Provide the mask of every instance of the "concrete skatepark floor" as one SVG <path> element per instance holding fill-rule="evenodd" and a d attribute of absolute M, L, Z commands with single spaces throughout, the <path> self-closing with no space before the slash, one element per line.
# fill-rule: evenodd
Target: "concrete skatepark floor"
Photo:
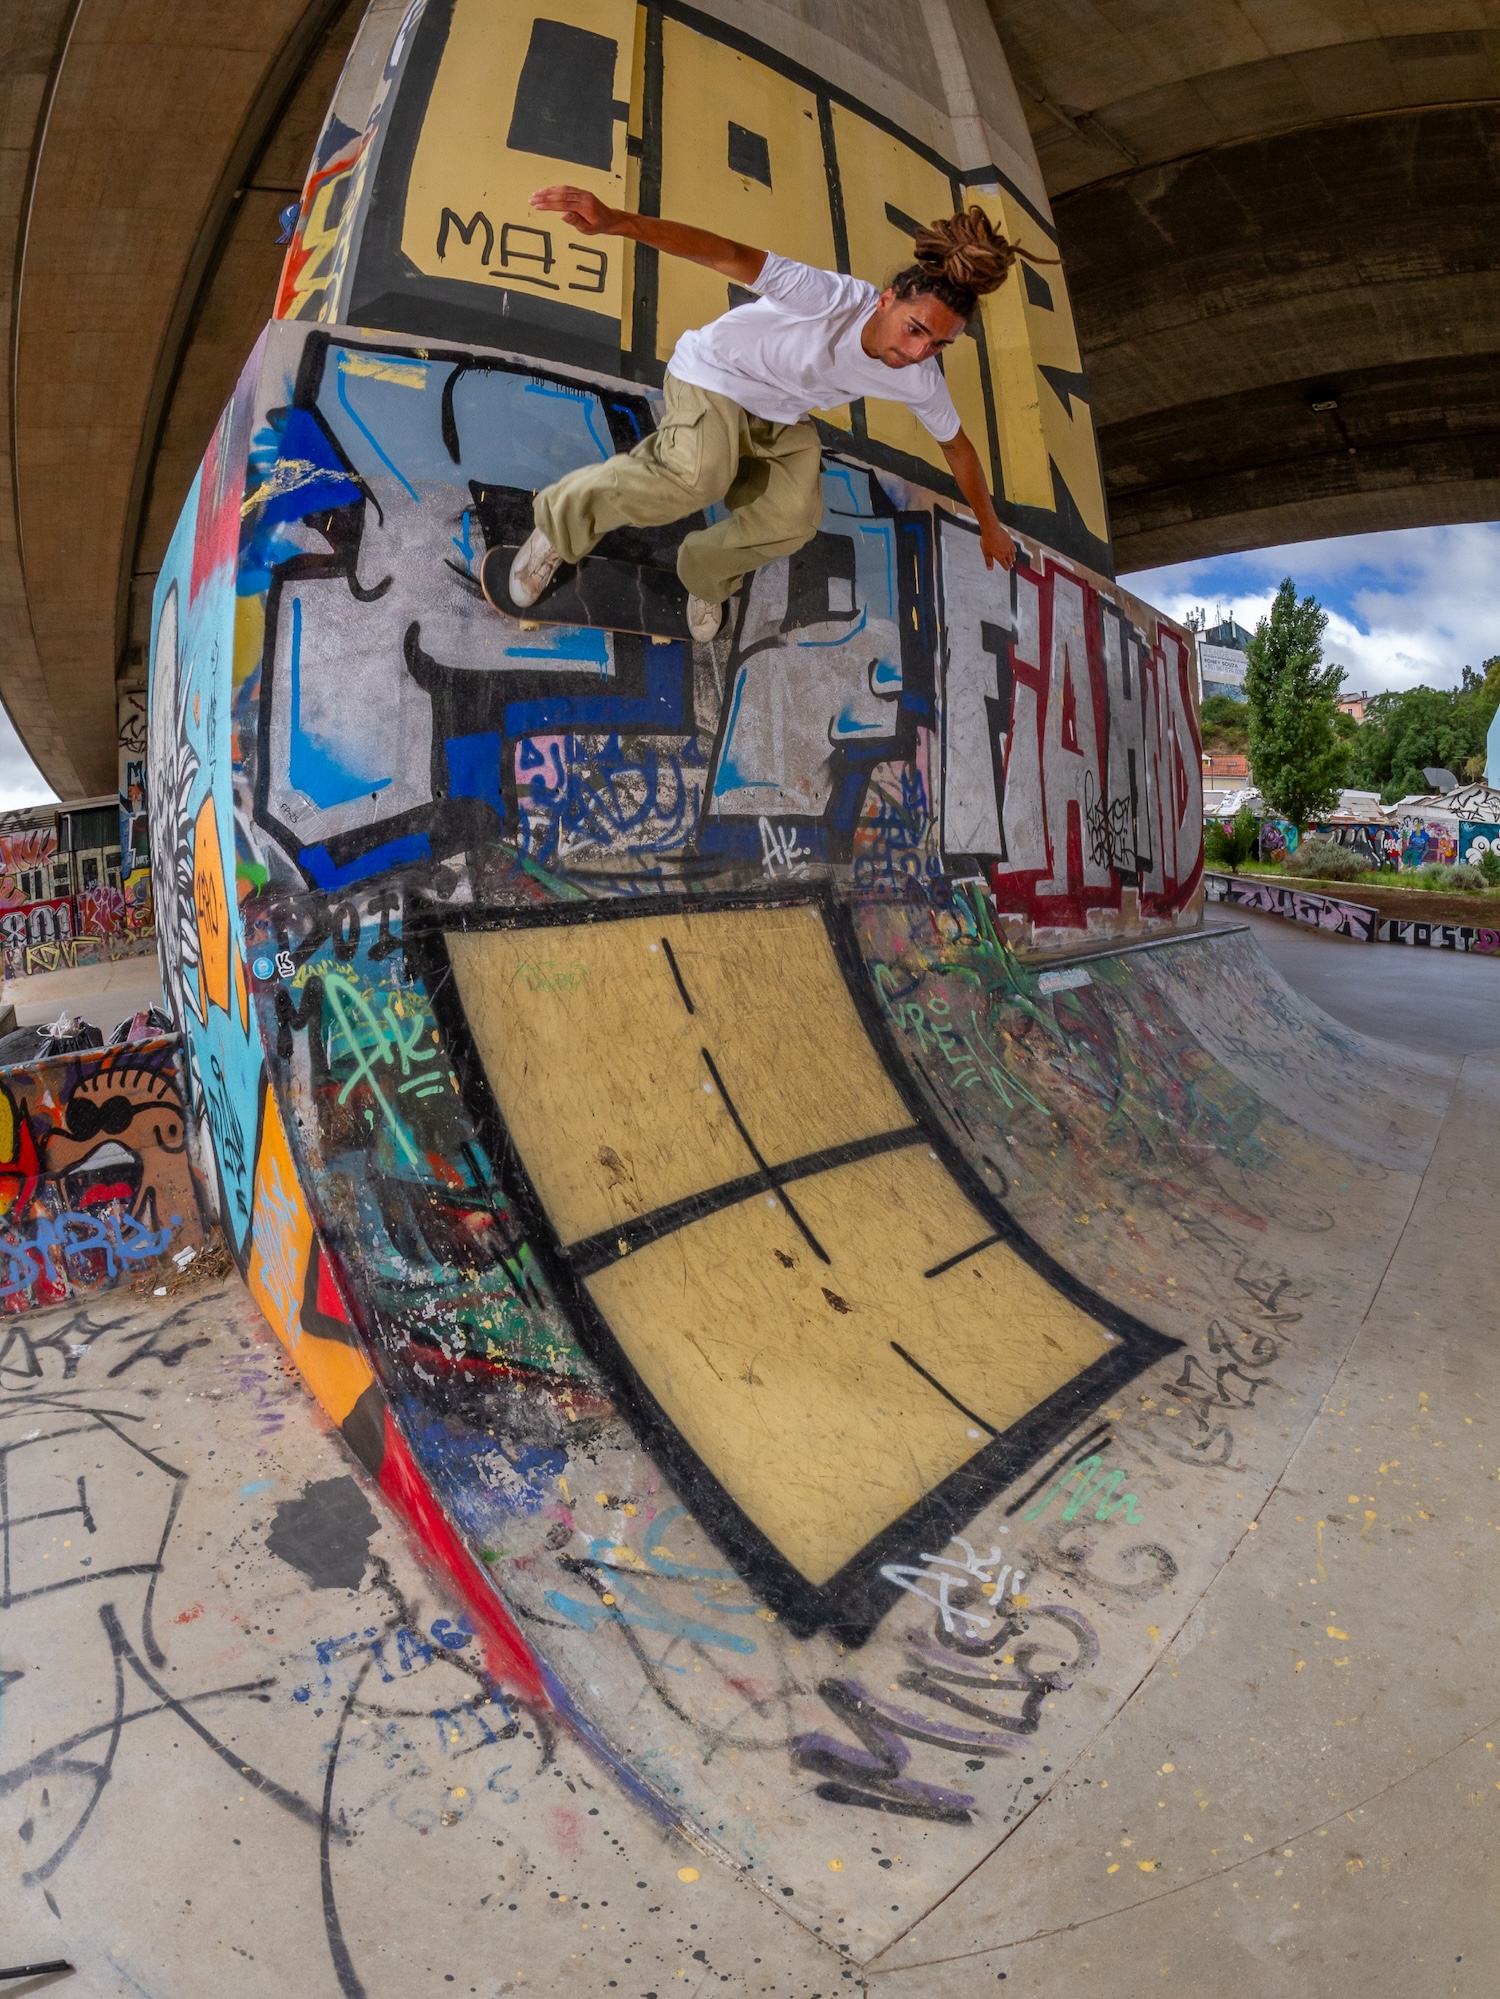
<path fill-rule="evenodd" d="M 1231 927 L 1243 921 L 1286 981 L 1334 1017 L 1363 1034 L 1427 1052 L 1460 1056 L 1500 1047 L 1500 966 L 1487 958 L 1446 951 L 1367 943 L 1318 931 L 1263 912 L 1211 905 L 1205 913 L 1208 927 Z"/>
<path fill-rule="evenodd" d="M 15 1007 L 17 1026 L 39 1025 L 56 1019 L 64 1011 L 79 1015 L 101 1027 L 107 1035 L 117 1022 L 151 1005 L 162 1007 L 162 987 L 156 954 L 152 953 L 106 963 L 69 968 L 4 981 L 3 1001 Z"/>
<path fill-rule="evenodd" d="M 922 1893 L 909 1818 L 869 1814 L 835 1851 L 815 1819 L 765 1831 L 768 1846 L 845 1877 L 888 1929 L 878 1948 L 844 1944 L 845 1923 L 732 1873 L 642 1812 L 569 1732 L 488 1688 L 457 1608 L 436 1589 L 301 1388 L 238 1281 L 161 1301 L 120 1294 L 10 1323 L 0 1338 L 0 1492 L 6 1565 L 0 1611 L 1 1964 L 69 1956 L 78 1993 L 407 1995 L 422 1992 L 602 1994 L 966 1995 L 1004 1981 L 1008 1992 L 1058 1995 L 1101 1973 L 1116 1994 L 1221 1988 L 1249 1995 L 1491 1992 L 1500 1941 L 1493 1873 L 1500 1841 L 1500 1679 L 1493 1633 L 1500 1571 L 1496 1352 L 1484 1190 L 1495 1178 L 1500 1057 L 1411 1056 L 1406 1080 L 1390 1046 L 1365 1058 L 1385 1097 L 1348 1111 L 1352 1198 L 1368 1217 L 1373 1257 L 1323 1372 L 1296 1374 L 1296 1340 L 1318 1336 L 1279 1293 L 1261 1335 L 1291 1347 L 1282 1384 L 1225 1381 L 1225 1462 L 1184 1472 L 1157 1453 L 1146 1499 L 1149 1532 L 1188 1537 L 1231 1525 L 1226 1554 L 1197 1593 L 1161 1587 L 1159 1541 L 1123 1550 L 1095 1531 L 1035 1530 L 1059 1576 L 1101 1583 L 1152 1647 L 1151 1665 L 1112 1710 L 1083 1672 L 1075 1681 L 1100 1718 L 1062 1730 L 1062 1683 L 1042 1707 L 1033 1804 L 1013 1825 L 964 1833 L 972 1859 L 949 1892 Z M 1289 1215 L 1287 1249 L 1342 1284 L 1344 1229 L 1301 1237 Z M 1147 1380 L 1117 1444 L 1140 1465 L 1163 1386 Z"/>

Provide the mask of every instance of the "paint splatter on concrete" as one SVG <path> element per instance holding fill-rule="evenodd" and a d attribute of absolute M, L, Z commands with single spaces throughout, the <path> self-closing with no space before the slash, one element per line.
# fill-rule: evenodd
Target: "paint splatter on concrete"
<path fill-rule="evenodd" d="M 379 1523 L 376 1516 L 353 1477 L 345 1476 L 308 1483 L 300 1498 L 279 1503 L 267 1543 L 271 1552 L 303 1574 L 315 1588 L 358 1588 L 368 1560 L 368 1544 Z"/>

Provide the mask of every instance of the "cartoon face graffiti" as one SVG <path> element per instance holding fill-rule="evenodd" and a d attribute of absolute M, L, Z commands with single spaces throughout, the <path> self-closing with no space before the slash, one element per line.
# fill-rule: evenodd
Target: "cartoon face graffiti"
<path fill-rule="evenodd" d="M 184 1149 L 184 1110 L 173 1076 L 148 1066 L 130 1065 L 87 1074 L 73 1090 L 66 1103 L 63 1122 L 47 1136 L 45 1158 L 47 1170 L 57 1178 L 69 1209 L 84 1212 L 117 1202 L 139 1215 L 152 1205 L 151 1189 L 143 1190 L 144 1168 L 140 1147 L 152 1146 L 173 1154 Z"/>

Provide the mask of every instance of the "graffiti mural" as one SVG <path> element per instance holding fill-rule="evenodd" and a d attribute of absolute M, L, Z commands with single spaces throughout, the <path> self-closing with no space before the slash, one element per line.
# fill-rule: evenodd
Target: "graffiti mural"
<path fill-rule="evenodd" d="M 1484 956 L 1500 954 L 1500 929 L 1445 921 L 1417 921 L 1383 916 L 1379 921 L 1377 935 L 1383 942 L 1456 951 Z"/>
<path fill-rule="evenodd" d="M 186 1123 L 175 1037 L 95 1051 L 0 1071 L 0 1309 L 12 1313 L 113 1286 L 169 1265 L 170 1254 L 202 1244 L 203 1236 L 186 1157 Z"/>
<path fill-rule="evenodd" d="M 1207 900 L 1260 910 L 1337 934 L 1372 942 L 1380 926 L 1379 912 L 1369 906 L 1318 892 L 1306 891 L 1261 878 L 1209 873 L 1203 877 Z"/>
<path fill-rule="evenodd" d="M 945 828 L 951 867 L 988 862 L 999 908 L 1050 926 L 1085 928 L 1089 909 L 1118 908 L 1127 889 L 1143 914 L 1166 913 L 1181 907 L 1201 868 L 1201 763 L 1189 649 L 1181 636 L 1158 624 L 1153 645 L 1120 604 L 1048 558 L 1013 572 L 1008 615 L 996 619 L 993 581 L 979 559 L 977 534 L 951 516 L 939 515 L 944 585 Z"/>
<path fill-rule="evenodd" d="M 1372 869 L 1402 870 L 1457 861 L 1477 866 L 1488 852 L 1500 853 L 1500 823 L 1430 813 L 1393 815 L 1389 820 L 1310 825 L 1306 836 L 1347 847 Z M 1267 822 L 1262 833 L 1262 857 L 1270 858 L 1282 850 L 1288 830 L 1281 822 Z"/>
<path fill-rule="evenodd" d="M 149 840 L 149 806 L 147 782 L 147 695 L 145 687 L 122 687 L 119 697 L 120 904 L 117 912 L 111 907 L 110 918 L 120 929 L 138 937 L 148 935 L 153 926 Z"/>
<path fill-rule="evenodd" d="M 1403 816 L 1398 824 L 1401 846 L 1401 866 L 1413 869 L 1426 864 L 1451 864 L 1458 859 L 1458 829 L 1452 821 L 1413 814 Z"/>
<path fill-rule="evenodd" d="M 0 936 L 8 949 L 32 945 L 53 944 L 70 940 L 74 934 L 73 902 L 68 898 L 54 898 L 43 901 L 17 905 L 0 914 Z"/>
<path fill-rule="evenodd" d="M 0 834 L 0 948 L 7 978 L 105 961 L 151 948 L 153 910 L 147 828 L 145 688 L 124 688 L 119 695 L 119 860 L 116 868 L 114 815 L 90 811 L 89 845 L 76 845 L 77 815 L 72 821 L 76 837 L 59 839 L 60 807 L 27 808 L 5 816 Z"/>
<path fill-rule="evenodd" d="M 1256 909 L 1337 934 L 1363 940 L 1428 947 L 1486 956 L 1500 954 L 1500 929 L 1448 920 L 1420 920 L 1391 916 L 1370 906 L 1322 893 L 1284 885 L 1265 879 L 1206 872 L 1203 880 L 1208 901 Z"/>
<path fill-rule="evenodd" d="M 1467 865 L 1479 865 L 1486 853 L 1500 854 L 1500 824 L 1489 822 L 1461 821 L 1458 839 L 1458 858 Z"/>
<path fill-rule="evenodd" d="M 1385 866 L 1400 867 L 1401 836 L 1395 827 L 1374 823 L 1345 823 L 1330 826 L 1314 825 L 1308 829 L 1310 837 L 1348 848 L 1364 864 L 1373 869 Z"/>
<path fill-rule="evenodd" d="M 106 937 L 125 936 L 127 928 L 127 898 L 124 889 L 104 884 L 97 884 L 79 892 L 75 900 L 79 934 Z"/>
<path fill-rule="evenodd" d="M 53 892 L 57 852 L 56 827 L 30 828 L 0 835 L 0 912 L 48 899 Z"/>
<path fill-rule="evenodd" d="M 1184 637 L 1043 551 L 1012 578 L 984 570 L 973 533 L 946 511 L 896 505 L 876 472 L 832 458 L 824 474 L 824 527 L 807 548 L 750 579 L 728 641 L 700 649 L 593 628 L 529 627 L 489 611 L 474 580 L 483 553 L 529 528 L 529 494 L 565 467 L 628 446 L 654 421 L 651 399 L 487 356 L 277 331 L 250 448 L 242 589 L 264 590 L 265 641 L 256 684 L 254 818 L 309 885 L 331 892 L 410 864 L 470 856 L 497 841 L 544 867 L 634 893 L 642 882 L 786 877 L 813 864 L 857 863 L 859 880 L 904 892 L 912 877 L 987 872 L 1004 913 L 1048 928 L 1176 914 L 1189 905 L 1200 867 L 1200 765 Z M 360 705 L 346 699 L 349 659 L 379 661 L 392 698 Z M 687 525 L 652 533 L 652 560 L 668 562 Z"/>

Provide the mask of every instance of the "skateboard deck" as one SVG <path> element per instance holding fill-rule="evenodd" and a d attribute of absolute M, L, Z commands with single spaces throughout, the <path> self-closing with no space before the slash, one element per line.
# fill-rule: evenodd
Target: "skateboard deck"
<path fill-rule="evenodd" d="M 483 595 L 493 609 L 524 622 L 597 627 L 667 640 L 689 640 L 686 590 L 673 570 L 657 565 L 591 554 L 576 565 L 565 565 L 534 605 L 523 609 L 512 602 L 507 582 L 517 546 L 497 543 L 482 558 L 479 579 Z"/>

